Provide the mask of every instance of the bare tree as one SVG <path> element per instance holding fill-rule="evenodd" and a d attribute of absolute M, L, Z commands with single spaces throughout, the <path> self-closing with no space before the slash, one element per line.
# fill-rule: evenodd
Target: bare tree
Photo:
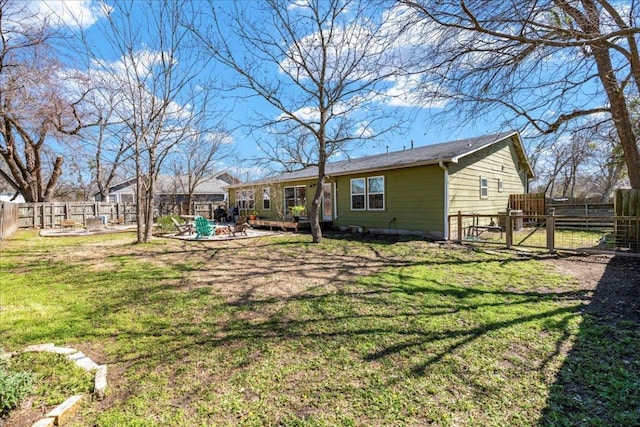
<path fill-rule="evenodd" d="M 549 197 L 592 199 L 596 197 L 603 203 L 609 201 L 614 188 L 622 183 L 626 174 L 626 168 L 622 151 L 615 129 L 610 122 L 601 123 L 595 122 L 591 126 L 574 133 L 569 138 L 560 138 L 545 148 L 544 152 L 540 156 L 540 161 L 536 168 L 540 171 L 539 178 L 546 184 L 544 190 Z"/>
<path fill-rule="evenodd" d="M 198 58 L 192 51 L 189 37 L 191 33 L 180 25 L 179 17 L 193 5 L 187 1 L 168 1 L 157 2 L 149 0 L 145 2 L 138 1 L 118 2 L 108 14 L 107 27 L 103 29 L 103 43 L 120 56 L 116 64 L 101 60 L 103 72 L 108 73 L 117 84 L 118 104 L 116 121 L 124 126 L 120 136 L 126 139 L 131 148 L 132 157 L 136 172 L 138 242 L 148 242 L 151 238 L 154 208 L 155 183 L 166 159 L 178 145 L 195 137 L 200 130 L 196 126 L 208 109 L 199 93 L 203 82 L 197 79 L 207 64 L 206 59 Z"/>
<path fill-rule="evenodd" d="M 545 147 L 545 152 L 539 156 L 539 159 L 537 163 L 538 169 L 543 172 L 538 174 L 538 179 L 543 180 L 544 185 L 541 191 L 545 193 L 549 197 L 554 197 L 557 178 L 560 173 L 567 163 L 567 147 L 559 140 Z"/>
<path fill-rule="evenodd" d="M 580 128 L 587 118 L 607 114 L 613 122 L 623 151 L 632 188 L 640 188 L 640 155 L 637 132 L 630 114 L 630 101 L 640 93 L 640 57 L 637 40 L 640 30 L 637 24 L 640 3 L 634 1 L 622 5 L 606 0 L 512 0 L 497 2 L 478 0 L 397 0 L 415 12 L 413 22 L 432 43 L 424 56 L 413 56 L 423 62 L 414 64 L 413 71 L 425 73 L 423 88 L 426 96 L 445 98 L 450 101 L 449 111 L 466 111 L 469 117 L 475 118 L 489 111 L 505 113 L 508 117 L 526 120 L 538 133 L 545 134 Z"/>
<path fill-rule="evenodd" d="M 113 87 L 109 81 L 104 81 L 106 76 L 102 73 L 90 73 L 90 91 L 87 97 L 87 102 L 91 107 L 92 122 L 96 123 L 83 132 L 83 139 L 84 145 L 77 150 L 80 156 L 90 159 L 87 163 L 101 200 L 106 202 L 109 189 L 114 181 L 119 178 L 123 179 L 123 164 L 131 159 L 131 143 L 124 130 L 124 125 L 119 117 L 119 109 L 123 108 L 121 104 L 121 98 L 117 86 Z"/>
<path fill-rule="evenodd" d="M 319 169 L 310 215 L 313 241 L 320 242 L 322 237 L 319 220 L 319 214 L 327 160 L 335 153 L 347 152 L 355 146 L 399 127 L 400 119 L 388 126 L 382 119 L 389 119 L 389 113 L 381 108 L 385 87 L 399 69 L 399 60 L 391 53 L 394 37 L 388 32 L 396 27 L 390 24 L 391 15 L 374 16 L 379 11 L 372 2 L 335 0 L 312 0 L 296 2 L 281 0 L 269 0 L 261 3 L 247 2 L 221 3 L 210 1 L 210 18 L 214 24 L 207 32 L 203 26 L 193 25 L 193 29 L 208 53 L 235 73 L 236 79 L 231 85 L 239 96 L 255 96 L 262 100 L 260 113 L 253 120 L 257 127 L 270 133 L 275 140 L 260 141 L 266 159 L 281 163 L 287 169 L 315 165 Z"/>
<path fill-rule="evenodd" d="M 576 195 L 576 188 L 581 172 L 581 168 L 586 167 L 588 163 L 593 157 L 595 146 L 592 139 L 583 131 L 575 133 L 571 136 L 567 144 L 565 167 L 563 168 L 562 197 L 567 198 L 574 199 Z"/>
<path fill-rule="evenodd" d="M 215 178 L 214 174 L 223 172 L 225 161 L 230 158 L 232 152 L 230 143 L 231 139 L 227 133 L 221 129 L 217 132 L 198 132 L 184 142 L 171 156 L 171 166 L 176 183 L 176 187 L 182 193 L 187 195 L 187 203 L 189 207 L 193 206 L 193 198 L 196 187 L 201 184 Z"/>
<path fill-rule="evenodd" d="M 46 19 L 38 18 L 30 12 L 26 3 L 7 0 L 0 1 L 0 152 L 26 201 L 33 202 L 47 201 L 51 199 L 62 171 L 63 157 L 55 154 L 50 164 L 45 164 L 45 151 L 52 140 L 62 140 L 78 133 L 83 126 L 78 107 L 83 97 L 83 93 L 70 102 L 70 93 L 65 86 L 65 78 L 76 78 L 61 72 L 61 66 L 50 42 L 55 34 Z"/>
<path fill-rule="evenodd" d="M 584 187 L 582 191 L 586 199 L 598 196 L 600 202 L 605 203 L 610 201 L 613 190 L 624 182 L 627 175 L 623 152 L 613 123 L 607 122 L 583 130 L 576 136 L 581 150 L 589 152 L 583 167 L 584 171 L 580 177 Z"/>
<path fill-rule="evenodd" d="M 617 138 L 617 134 L 614 128 L 610 127 L 595 136 L 597 146 L 594 158 L 596 161 L 596 169 L 592 175 L 593 180 L 598 186 L 598 190 L 600 194 L 600 202 L 605 203 L 610 200 L 614 189 L 623 182 L 626 172 L 626 166 L 624 160 L 624 154 Z"/>

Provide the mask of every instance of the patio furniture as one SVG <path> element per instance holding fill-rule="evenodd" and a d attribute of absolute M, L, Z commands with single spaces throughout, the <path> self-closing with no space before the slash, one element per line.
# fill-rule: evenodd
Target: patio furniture
<path fill-rule="evenodd" d="M 196 235 L 196 239 L 199 239 L 203 237 L 210 237 L 215 235 L 215 225 L 212 226 L 209 221 L 205 218 L 201 216 L 196 216 L 195 219 Z"/>
<path fill-rule="evenodd" d="M 92 232 L 97 231 L 101 231 L 105 229 L 105 221 L 106 220 L 101 217 L 90 217 L 85 219 L 85 227 L 87 231 Z"/>
<path fill-rule="evenodd" d="M 171 219 L 174 225 L 178 231 L 177 236 L 188 235 L 192 234 L 193 233 L 193 229 L 192 224 L 187 223 L 181 224 L 174 218 L 172 216 Z"/>
<path fill-rule="evenodd" d="M 76 223 L 73 219 L 65 219 L 61 221 L 60 225 L 62 229 L 70 228 L 73 230 L 75 230 L 77 224 Z"/>
<path fill-rule="evenodd" d="M 116 217 L 110 221 L 110 225 L 114 226 L 119 225 L 124 225 L 125 222 L 123 217 Z"/>
<path fill-rule="evenodd" d="M 231 235 L 231 228 L 227 225 L 216 225 L 215 231 L 215 235 L 219 236 L 220 235 Z"/>

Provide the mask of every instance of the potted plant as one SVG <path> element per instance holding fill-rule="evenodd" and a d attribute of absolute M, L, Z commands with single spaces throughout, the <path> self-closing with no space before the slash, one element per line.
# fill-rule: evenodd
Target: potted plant
<path fill-rule="evenodd" d="M 249 219 L 252 221 L 256 220 L 258 215 L 258 211 L 254 210 L 249 215 Z"/>
<path fill-rule="evenodd" d="M 293 216 L 294 222 L 298 222 L 302 213 L 304 213 L 306 208 L 302 205 L 295 205 L 297 206 L 293 206 L 289 209 L 292 216 Z"/>

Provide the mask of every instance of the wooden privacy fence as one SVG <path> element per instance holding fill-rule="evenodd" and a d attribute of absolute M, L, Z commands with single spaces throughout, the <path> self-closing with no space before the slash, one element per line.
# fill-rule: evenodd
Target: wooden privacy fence
<path fill-rule="evenodd" d="M 71 220 L 79 224 L 86 224 L 87 219 L 99 217 L 103 218 L 104 222 L 124 224 L 136 223 L 136 205 L 132 203 L 86 202 L 50 202 L 48 203 L 25 203 L 19 204 L 19 211 L 18 216 L 19 228 L 43 228 L 41 229 L 61 227 L 60 226 L 64 220 Z"/>
<path fill-rule="evenodd" d="M 136 224 L 136 203 L 129 203 L 95 202 L 50 202 L 46 203 L 30 203 L 14 204 L 20 208 L 17 221 L 19 228 L 59 228 L 64 220 L 71 220 L 78 224 L 86 224 L 86 220 L 90 218 L 102 217 L 106 223 L 131 224 Z M 157 211 L 155 216 L 173 214 L 192 214 L 199 215 L 209 218 L 213 218 L 215 209 L 223 202 L 194 202 L 191 209 L 180 204 L 174 205 L 170 208 L 163 207 L 161 212 Z"/>
<path fill-rule="evenodd" d="M 15 203 L 5 202 L 0 202 L 0 240 L 4 240 L 15 232 L 18 228 L 19 220 L 18 216 L 19 210 L 19 204 Z"/>
<path fill-rule="evenodd" d="M 544 193 L 531 193 L 529 194 L 509 194 L 509 209 L 517 211 L 521 211 L 524 215 L 546 215 L 546 198 Z"/>
<path fill-rule="evenodd" d="M 620 239 L 624 239 L 632 241 L 636 247 L 640 247 L 640 225 L 638 221 L 634 221 L 633 218 L 640 218 L 640 189 L 627 189 L 623 190 L 616 190 L 614 196 L 615 216 L 631 218 L 627 221 L 621 221 L 616 223 L 616 237 Z"/>
<path fill-rule="evenodd" d="M 615 211 L 617 216 L 640 216 L 640 190 L 636 189 L 634 190 L 629 189 L 625 190 L 616 190 L 614 198 Z"/>
<path fill-rule="evenodd" d="M 611 217 L 616 216 L 613 203 L 546 203 L 547 214 L 552 208 L 555 212 L 555 215 L 564 216 L 606 216 Z"/>

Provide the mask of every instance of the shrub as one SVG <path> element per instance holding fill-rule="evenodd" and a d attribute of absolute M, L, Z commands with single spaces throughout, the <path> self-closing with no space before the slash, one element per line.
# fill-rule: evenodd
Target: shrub
<path fill-rule="evenodd" d="M 0 416 L 4 415 L 17 406 L 20 402 L 33 388 L 33 377 L 31 373 L 27 372 L 11 372 L 9 360 L 0 360 Z"/>
<path fill-rule="evenodd" d="M 156 224 L 160 227 L 163 232 L 165 231 L 174 229 L 174 225 L 172 221 L 172 217 L 173 218 L 179 221 L 177 222 L 182 222 L 182 221 L 178 215 L 175 214 L 169 215 L 161 217 L 156 220 Z"/>
<path fill-rule="evenodd" d="M 289 208 L 292 216 L 300 216 L 305 212 L 306 208 L 305 206 L 301 205 L 297 205 Z"/>

